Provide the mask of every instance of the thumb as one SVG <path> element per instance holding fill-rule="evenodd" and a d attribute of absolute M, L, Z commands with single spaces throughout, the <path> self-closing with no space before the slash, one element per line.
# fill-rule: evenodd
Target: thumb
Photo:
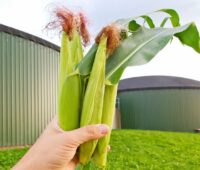
<path fill-rule="evenodd" d="M 103 124 L 99 124 L 95 125 L 88 125 L 84 127 L 68 132 L 68 134 L 72 140 L 73 138 L 77 144 L 78 145 L 79 145 L 88 141 L 98 139 L 103 137 L 109 133 L 109 127 L 107 125 Z"/>

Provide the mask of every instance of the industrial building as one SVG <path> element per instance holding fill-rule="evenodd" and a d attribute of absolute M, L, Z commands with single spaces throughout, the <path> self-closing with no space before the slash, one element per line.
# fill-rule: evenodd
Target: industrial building
<path fill-rule="evenodd" d="M 59 61 L 59 47 L 49 42 L 37 37 L 4 25 L 0 25 L 0 146 L 12 146 L 32 144 L 37 138 L 43 130 L 49 121 L 57 112 L 56 104 L 57 100 L 57 85 Z"/>
<path fill-rule="evenodd" d="M 118 98 L 120 103 L 121 123 L 121 127 L 127 129 L 144 129 L 153 130 L 176 131 L 193 132 L 195 130 L 200 128 L 200 82 L 193 80 L 179 77 L 161 76 L 146 76 L 142 77 L 138 77 L 126 79 L 120 81 L 118 92 Z"/>

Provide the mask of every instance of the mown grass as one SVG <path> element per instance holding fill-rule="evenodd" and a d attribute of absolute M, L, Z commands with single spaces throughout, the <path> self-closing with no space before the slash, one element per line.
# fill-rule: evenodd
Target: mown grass
<path fill-rule="evenodd" d="M 143 170 L 200 170 L 200 134 L 184 133 L 165 132 L 153 131 L 129 130 L 114 130 L 112 134 L 111 143 L 111 150 L 108 156 L 108 161 L 107 170 L 132 170 L 136 169 Z M 0 169 L 8 169 L 14 165 L 27 150 L 27 148 L 23 149 L 15 149 L 0 151 Z M 97 169 L 92 166 L 91 165 L 92 169 Z"/>
<path fill-rule="evenodd" d="M 111 146 L 112 150 L 108 157 L 109 161 L 108 168 L 110 170 L 124 170 L 122 169 L 131 170 L 135 169 L 156 170 L 192 170 L 196 170 L 200 169 L 200 134 L 182 133 L 163 132 L 155 131 L 144 131 L 122 130 L 120 131 L 114 131 L 112 137 L 111 142 Z"/>
<path fill-rule="evenodd" d="M 28 148 L 24 148 L 22 149 L 12 149 L 4 150 L 0 150 L 0 170 L 8 170 L 12 167 L 13 167 L 16 162 L 28 151 Z"/>

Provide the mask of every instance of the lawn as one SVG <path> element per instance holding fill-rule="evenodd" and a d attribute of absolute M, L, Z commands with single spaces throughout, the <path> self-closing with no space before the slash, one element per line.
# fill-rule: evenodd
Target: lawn
<path fill-rule="evenodd" d="M 14 149 L 4 150 L 0 150 L 0 170 L 8 170 L 23 156 L 28 150 L 28 148 L 24 148 L 22 149 Z"/>
<path fill-rule="evenodd" d="M 129 130 L 114 130 L 112 134 L 111 143 L 111 150 L 108 157 L 108 163 L 107 170 L 132 170 L 136 169 L 145 170 L 195 170 L 200 170 L 200 134 L 184 133 L 165 132 L 153 131 Z M 29 149 L 26 148 L 22 149 L 15 149 L 0 151 L 0 169 L 8 169 L 15 164 L 15 162 Z"/>

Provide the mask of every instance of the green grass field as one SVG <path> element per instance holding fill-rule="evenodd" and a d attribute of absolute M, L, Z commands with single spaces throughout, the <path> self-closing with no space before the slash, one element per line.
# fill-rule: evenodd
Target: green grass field
<path fill-rule="evenodd" d="M 112 134 L 111 143 L 111 150 L 108 157 L 108 161 L 107 170 L 132 170 L 136 169 L 145 170 L 200 170 L 200 134 L 184 133 L 163 132 L 155 131 L 126 130 L 114 130 Z M 20 159 L 21 156 L 29 149 L 25 148 L 23 149 L 16 149 L 6 150 L 0 151 L 0 170 L 8 169 L 14 165 L 16 161 Z"/>
<path fill-rule="evenodd" d="M 8 170 L 23 156 L 28 150 L 28 148 L 24 148 L 22 149 L 14 149 L 4 150 L 0 150 L 0 170 Z"/>

